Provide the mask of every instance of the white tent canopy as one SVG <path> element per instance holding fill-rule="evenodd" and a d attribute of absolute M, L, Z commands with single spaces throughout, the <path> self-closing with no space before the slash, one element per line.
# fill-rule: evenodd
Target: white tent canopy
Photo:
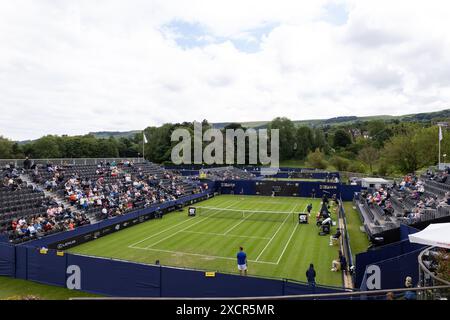
<path fill-rule="evenodd" d="M 444 248 L 450 249 L 450 223 L 440 223 L 438 224 L 431 224 L 423 230 L 414 234 L 409 234 L 409 239 L 411 243 L 416 243 Z"/>

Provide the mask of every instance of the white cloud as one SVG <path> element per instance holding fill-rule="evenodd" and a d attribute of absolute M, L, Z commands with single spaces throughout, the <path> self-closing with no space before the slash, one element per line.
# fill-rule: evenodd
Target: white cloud
<path fill-rule="evenodd" d="M 45 134 L 78 134 L 101 130 L 131 130 L 164 123 L 207 119 L 214 122 L 268 120 L 280 115 L 294 119 L 325 118 L 343 115 L 400 114 L 437 110 L 448 107 L 450 95 L 450 33 L 449 6 L 446 1 L 357 1 L 353 0 L 293 1 L 215 1 L 211 0 L 95 1 L 2 1 L 0 8 L 0 134 L 16 139 L 35 138 Z M 173 20 L 198 25 L 202 32 L 199 38 L 204 44 L 181 47 L 178 43 L 181 34 L 174 34 L 166 28 Z M 246 41 L 260 49 L 250 54 L 236 44 L 240 41 Z M 339 13 L 327 12 L 329 5 L 345 7 Z M 345 21 L 344 11 L 349 15 L 346 23 L 335 23 Z M 341 14 L 333 18 L 329 14 Z"/>

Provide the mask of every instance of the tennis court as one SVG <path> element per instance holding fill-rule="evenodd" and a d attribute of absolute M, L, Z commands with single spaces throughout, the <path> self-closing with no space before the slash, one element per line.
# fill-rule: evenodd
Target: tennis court
<path fill-rule="evenodd" d="M 236 272 L 236 254 L 240 246 L 244 247 L 249 263 L 249 274 L 301 280 L 305 280 L 304 272 L 311 262 L 315 264 L 318 275 L 317 279 L 319 283 L 331 285 L 341 285 L 341 275 L 330 271 L 331 262 L 337 255 L 338 246 L 330 247 L 328 236 L 318 236 L 318 230 L 314 223 L 314 213 L 319 210 L 320 200 L 288 197 L 239 196 L 222 195 L 193 205 L 197 208 L 197 214 L 194 218 L 187 215 L 187 209 L 181 212 L 175 212 L 165 215 L 163 219 L 153 220 L 84 244 L 69 250 L 78 253 L 116 258 L 154 264 L 157 259 L 163 265 L 193 268 L 211 271 Z M 297 216 L 299 212 L 305 211 L 309 203 L 314 204 L 311 224 L 298 224 Z"/>

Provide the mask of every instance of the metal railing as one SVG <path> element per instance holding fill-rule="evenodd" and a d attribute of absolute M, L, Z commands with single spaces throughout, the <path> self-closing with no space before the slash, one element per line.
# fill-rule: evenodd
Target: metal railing
<path fill-rule="evenodd" d="M 448 299 L 450 296 L 450 282 L 440 278 L 433 272 L 429 268 L 424 261 L 426 257 L 431 257 L 431 261 L 433 258 L 433 252 L 436 256 L 436 251 L 440 248 L 434 247 L 428 247 L 421 252 L 418 257 L 419 271 L 419 285 L 423 287 L 431 287 L 430 289 L 424 290 L 420 296 L 420 299 L 424 300 L 437 299 Z M 437 286 L 443 287 L 441 288 L 435 286 Z"/>
<path fill-rule="evenodd" d="M 347 222 L 345 210 L 344 208 L 342 199 L 341 198 L 339 202 L 339 206 L 338 210 L 339 216 L 342 220 L 343 224 L 343 229 L 341 233 L 343 245 L 343 249 L 344 255 L 346 258 L 350 267 L 354 266 L 353 256 L 350 243 L 350 238 L 347 226 Z M 352 275 L 352 281 L 353 287 L 355 282 L 354 275 Z"/>
<path fill-rule="evenodd" d="M 114 162 L 112 161 L 118 162 L 127 160 L 136 163 L 140 163 L 144 162 L 144 158 L 138 158 L 134 157 L 128 158 L 124 157 L 120 158 L 106 157 L 104 158 L 55 158 L 33 159 L 29 159 L 31 163 L 40 164 L 44 164 L 51 163 L 57 165 L 93 165 L 98 164 L 101 162 Z M 22 167 L 25 159 L 0 159 L 0 167 L 3 167 L 7 165 L 13 164 L 17 167 Z"/>
<path fill-rule="evenodd" d="M 435 286 L 412 288 L 385 289 L 383 290 L 359 291 L 353 292 L 331 293 L 315 294 L 290 295 L 280 296 L 268 296 L 246 297 L 212 297 L 204 298 L 180 297 L 176 298 L 172 297 L 168 298 L 160 297 L 93 297 L 95 298 L 82 297 L 70 298 L 70 300 L 194 300 L 198 301 L 205 300 L 227 300 L 234 301 L 257 300 L 341 300 L 345 299 L 350 300 L 382 299 L 386 300 L 387 294 L 390 293 L 397 295 L 396 299 L 403 299 L 402 294 L 406 293 L 407 291 L 416 292 L 418 297 L 424 292 L 432 290 L 450 290 L 450 285 L 442 285 L 440 286 Z"/>

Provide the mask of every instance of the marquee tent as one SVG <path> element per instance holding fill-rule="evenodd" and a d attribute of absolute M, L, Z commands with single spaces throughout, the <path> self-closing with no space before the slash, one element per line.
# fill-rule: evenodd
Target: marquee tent
<path fill-rule="evenodd" d="M 411 243 L 416 243 L 444 248 L 450 249 L 450 223 L 440 223 L 438 224 L 431 224 L 423 230 L 419 232 L 409 235 L 409 239 Z"/>

